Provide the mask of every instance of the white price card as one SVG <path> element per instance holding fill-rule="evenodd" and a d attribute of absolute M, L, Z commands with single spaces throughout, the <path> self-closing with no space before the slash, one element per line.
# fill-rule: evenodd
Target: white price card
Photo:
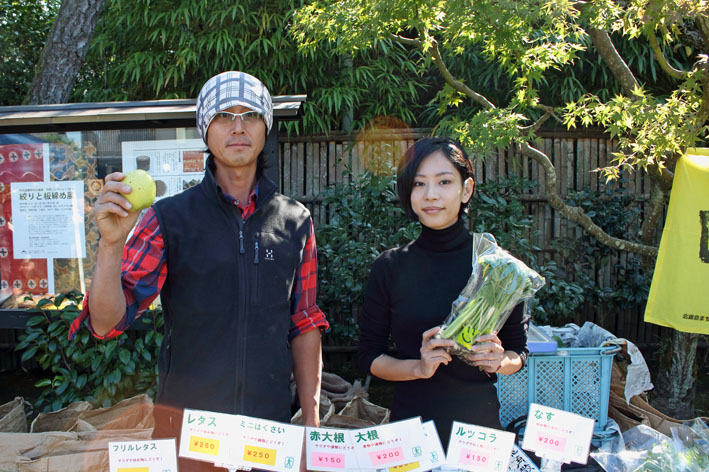
<path fill-rule="evenodd" d="M 586 417 L 565 411 L 537 404 L 531 403 L 529 409 L 527 424 L 525 430 L 522 448 L 534 452 L 537 456 L 560 461 L 567 463 L 572 462 L 586 464 L 595 421 Z"/>
<path fill-rule="evenodd" d="M 414 418 L 405 420 L 352 431 L 350 433 L 356 456 L 360 469 L 387 469 L 391 467 L 417 462 L 423 458 L 425 447 L 425 439 L 420 418 Z"/>
<path fill-rule="evenodd" d="M 108 442 L 109 462 L 109 472 L 177 472 L 177 460 L 175 439 L 162 439 L 158 440 L 138 441 Z"/>
<path fill-rule="evenodd" d="M 330 471 L 334 472 L 343 471 L 351 471 L 359 468 L 357 462 L 350 434 L 351 430 L 327 428 L 306 427 L 305 432 L 306 457 L 308 470 L 317 471 Z"/>
<path fill-rule="evenodd" d="M 464 470 L 479 472 L 502 472 L 507 471 L 510 456 L 514 445 L 515 435 L 510 432 L 453 421 L 446 459 L 446 464 L 454 466 Z"/>
<path fill-rule="evenodd" d="M 237 416 L 229 414 L 198 410 L 185 409 L 183 415 L 179 456 L 207 462 L 219 462 L 218 458 L 226 452 L 237 439 L 235 428 Z"/>
<path fill-rule="evenodd" d="M 278 472 L 290 472 L 300 470 L 300 466 L 305 430 L 303 426 L 287 424 L 269 420 L 237 415 L 234 432 L 236 439 L 224 455 L 220 455 L 218 463 L 228 467 L 252 468 Z"/>
<path fill-rule="evenodd" d="M 428 421 L 422 424 L 424 439 L 423 450 L 423 454 L 421 458 L 415 462 L 382 469 L 378 472 L 418 472 L 429 471 L 443 465 L 445 461 L 445 456 L 437 430 L 433 421 Z"/>

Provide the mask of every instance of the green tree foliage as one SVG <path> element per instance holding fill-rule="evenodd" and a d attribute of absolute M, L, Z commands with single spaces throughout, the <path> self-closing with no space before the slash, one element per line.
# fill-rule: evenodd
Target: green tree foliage
<path fill-rule="evenodd" d="M 61 0 L 0 0 L 0 106 L 17 105 L 25 95 L 33 79 L 34 69 L 59 6 Z"/>
<path fill-rule="evenodd" d="M 362 54 L 379 41 L 390 40 L 421 52 L 425 59 L 418 64 L 436 70 L 441 78 L 437 100 L 441 121 L 438 132 L 455 135 L 471 150 L 481 155 L 500 147 L 513 146 L 542 165 L 546 175 L 544 191 L 552 207 L 581 226 L 604 244 L 652 257 L 656 254 L 654 229 L 671 184 L 671 167 L 682 151 L 706 139 L 709 105 L 704 97 L 709 86 L 709 63 L 703 54 L 709 39 L 708 1 L 663 1 L 635 0 L 618 4 L 612 1 L 578 2 L 565 0 L 491 1 L 452 0 L 428 2 L 413 0 L 316 0 L 295 12 L 293 32 L 305 53 L 328 44 L 343 53 Z M 604 172 L 609 179 L 617 178 L 622 170 L 640 170 L 649 173 L 656 183 L 641 241 L 626 240 L 610 236 L 579 207 L 567 204 L 556 192 L 556 171 L 549 156 L 535 147 L 536 131 L 551 119 L 569 126 L 600 126 L 620 141 L 621 149 Z M 642 83 L 661 74 L 660 84 L 673 84 L 669 89 Z M 495 93 L 492 80 L 502 84 L 508 93 Z M 590 79 L 580 80 L 584 66 L 593 71 Z M 691 33 L 700 47 L 694 48 L 686 43 Z M 631 61 L 624 61 L 618 52 L 633 52 Z M 620 39 L 624 49 L 614 47 L 611 34 Z M 479 69 L 484 75 L 471 81 L 471 74 Z M 560 81 L 560 74 L 571 72 L 576 73 Z M 591 67 L 594 57 L 600 66 Z M 655 60 L 651 67 L 648 51 Z"/>
<path fill-rule="evenodd" d="M 308 94 L 302 122 L 287 123 L 293 130 L 324 133 L 340 127 L 343 117 L 352 113 L 352 125 L 359 128 L 379 115 L 394 116 L 408 123 L 418 123 L 417 112 L 430 84 L 414 65 L 420 60 L 420 53 L 389 40 L 379 41 L 353 61 L 326 44 L 301 55 L 289 31 L 293 11 L 304 2 L 293 0 L 277 0 L 266 2 L 247 0 L 226 1 L 182 0 L 113 0 L 103 14 L 84 68 L 80 75 L 73 101 L 140 100 L 196 97 L 202 84 L 212 75 L 227 70 L 242 70 L 259 77 L 274 95 Z"/>

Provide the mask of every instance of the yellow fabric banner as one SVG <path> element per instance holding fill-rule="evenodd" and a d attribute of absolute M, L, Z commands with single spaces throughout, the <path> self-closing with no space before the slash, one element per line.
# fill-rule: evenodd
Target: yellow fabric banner
<path fill-rule="evenodd" d="M 704 334 L 709 334 L 709 149 L 689 149 L 687 155 L 680 158 L 676 166 L 665 226 L 662 236 L 644 318 L 646 322 L 671 327 L 679 331 Z"/>

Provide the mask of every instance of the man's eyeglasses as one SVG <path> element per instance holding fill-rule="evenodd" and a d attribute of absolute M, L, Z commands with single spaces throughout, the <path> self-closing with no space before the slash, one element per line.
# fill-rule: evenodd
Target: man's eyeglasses
<path fill-rule="evenodd" d="M 237 118 L 235 117 L 240 117 L 243 122 L 247 123 L 251 123 L 263 120 L 263 114 L 257 111 L 249 111 L 241 113 L 234 113 L 226 111 L 220 111 L 222 112 L 217 112 L 214 119 L 223 122 L 232 122 Z"/>

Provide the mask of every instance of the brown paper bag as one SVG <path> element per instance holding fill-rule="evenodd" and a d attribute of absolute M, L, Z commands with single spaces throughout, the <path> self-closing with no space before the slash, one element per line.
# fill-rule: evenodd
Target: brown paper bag
<path fill-rule="evenodd" d="M 142 394 L 124 400 L 110 407 L 84 411 L 79 414 L 78 419 L 84 421 L 92 426 L 97 430 L 115 430 L 152 428 L 155 424 L 152 413 L 153 407 L 152 399 L 148 395 Z"/>
<path fill-rule="evenodd" d="M 152 436 L 152 428 L 146 429 L 92 431 L 80 433 L 71 433 L 74 437 L 66 437 L 59 440 L 45 443 L 19 451 L 16 463 L 18 472 L 85 472 L 108 471 L 108 443 L 115 441 L 132 441 L 149 440 Z"/>
<path fill-rule="evenodd" d="M 0 432 L 19 433 L 25 433 L 28 431 L 27 422 L 24 410 L 25 399 L 17 396 L 15 399 L 0 406 Z"/>
<path fill-rule="evenodd" d="M 639 396 L 635 396 L 631 398 L 630 404 L 626 403 L 624 397 L 617 393 L 617 388 L 612 387 L 610 392 L 609 401 L 609 416 L 615 420 L 619 425 L 622 432 L 640 424 L 646 425 L 666 435 L 671 436 L 671 428 L 680 426 L 684 421 L 667 416 L 655 409 Z"/>
<path fill-rule="evenodd" d="M 40 446 L 51 447 L 52 444 L 70 439 L 76 439 L 76 434 L 67 432 L 53 432 L 49 433 L 0 433 L 0 471 L 5 472 L 17 472 L 16 460 L 20 451 Z"/>
<path fill-rule="evenodd" d="M 86 401 L 79 401 L 72 403 L 66 407 L 57 411 L 48 413 L 40 413 L 34 420 L 31 425 L 30 432 L 34 433 L 54 431 L 70 431 L 76 422 L 82 412 L 90 410 L 92 407 L 91 403 Z"/>
<path fill-rule="evenodd" d="M 389 422 L 390 411 L 386 408 L 377 405 L 360 396 L 355 396 L 351 401 L 347 403 L 343 409 L 339 413 L 340 416 L 351 417 L 363 420 L 369 421 L 376 425 L 387 423 Z"/>

